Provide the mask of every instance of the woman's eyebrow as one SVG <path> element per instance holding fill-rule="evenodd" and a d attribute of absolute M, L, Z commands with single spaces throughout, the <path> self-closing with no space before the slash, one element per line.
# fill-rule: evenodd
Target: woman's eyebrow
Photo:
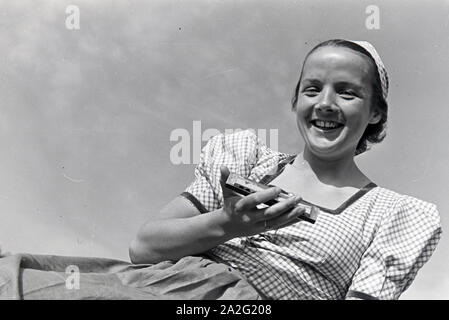
<path fill-rule="evenodd" d="M 365 89 L 365 87 L 356 83 L 347 81 L 340 81 L 335 84 L 335 85 L 339 87 L 350 87 L 357 90 L 362 91 L 366 90 Z"/>
<path fill-rule="evenodd" d="M 337 87 L 350 87 L 356 90 L 360 91 L 364 91 L 365 89 L 365 87 L 357 83 L 352 82 L 348 81 L 339 81 L 334 84 Z M 319 85 L 323 83 L 318 79 L 312 78 L 311 78 L 306 78 L 301 81 L 302 84 L 313 85 Z"/>
<path fill-rule="evenodd" d="M 307 79 L 304 79 L 300 82 L 311 84 L 321 84 L 321 81 L 317 79 L 309 78 L 305 78 Z"/>

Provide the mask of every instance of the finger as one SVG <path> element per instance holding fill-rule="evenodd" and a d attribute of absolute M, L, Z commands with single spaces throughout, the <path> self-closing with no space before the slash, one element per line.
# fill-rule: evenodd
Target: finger
<path fill-rule="evenodd" d="M 270 230 L 282 228 L 296 223 L 299 222 L 298 217 L 303 214 L 304 214 L 305 210 L 305 207 L 298 207 L 293 209 L 289 212 L 283 215 L 266 221 L 266 225 L 264 221 L 262 223 L 267 226 Z"/>
<path fill-rule="evenodd" d="M 294 196 L 292 197 L 287 199 L 279 202 L 274 205 L 271 206 L 265 210 L 264 215 L 262 219 L 268 220 L 276 217 L 292 209 L 299 203 L 302 198 L 299 196 Z"/>
<path fill-rule="evenodd" d="M 226 181 L 230 173 L 229 169 L 225 166 L 223 164 L 220 168 L 220 172 L 221 174 L 220 178 L 220 182 L 226 183 Z"/>
<path fill-rule="evenodd" d="M 226 187 L 226 182 L 230 174 L 230 170 L 225 166 L 222 165 L 220 168 L 220 184 L 222 188 L 223 196 L 225 198 L 236 196 L 236 193 Z"/>
<path fill-rule="evenodd" d="M 270 187 L 270 188 L 260 191 L 251 194 L 244 197 L 236 204 L 235 209 L 238 211 L 243 211 L 251 209 L 262 203 L 264 203 L 277 197 L 278 197 L 282 190 L 278 187 Z"/>

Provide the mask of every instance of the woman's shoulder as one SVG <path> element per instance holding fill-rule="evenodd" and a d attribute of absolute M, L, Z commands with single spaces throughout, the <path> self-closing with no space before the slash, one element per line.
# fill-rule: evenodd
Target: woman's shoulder
<path fill-rule="evenodd" d="M 249 129 L 246 130 L 240 130 L 227 133 L 221 133 L 210 138 L 207 144 L 216 151 L 224 153 L 230 154 L 237 160 L 243 160 L 246 162 L 256 162 L 263 157 L 276 157 L 282 160 L 292 155 L 274 150 L 268 147 L 265 142 L 260 139 L 253 130 Z"/>
<path fill-rule="evenodd" d="M 400 215 L 405 218 L 413 216 L 419 216 L 440 225 L 440 216 L 436 204 L 416 197 L 411 195 L 400 193 L 387 188 L 377 186 L 376 200 L 380 205 L 384 204 L 389 206 L 391 210 L 385 211 L 390 215 Z"/>

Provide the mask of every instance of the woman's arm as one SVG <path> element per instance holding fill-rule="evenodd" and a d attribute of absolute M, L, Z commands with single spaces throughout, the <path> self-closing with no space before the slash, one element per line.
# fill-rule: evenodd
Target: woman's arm
<path fill-rule="evenodd" d="M 184 256 L 201 253 L 221 243 L 225 242 L 231 238 L 231 234 L 225 231 L 226 219 L 221 209 L 204 214 L 201 214 L 188 200 L 183 197 L 179 196 L 166 205 L 158 214 L 143 225 L 140 229 L 136 237 L 131 244 L 129 251 L 130 258 L 132 263 L 156 263 L 166 260 L 178 259 Z"/>
<path fill-rule="evenodd" d="M 129 252 L 130 258 L 133 263 L 156 263 L 166 260 L 174 260 L 189 255 L 202 253 L 235 237 L 253 235 L 266 231 L 267 226 L 273 229 L 283 227 L 297 222 L 297 217 L 304 213 L 304 208 L 295 207 L 301 198 L 296 197 L 283 201 L 264 209 L 258 209 L 257 206 L 277 197 L 282 192 L 280 188 L 274 187 L 242 197 L 224 187 L 224 183 L 229 175 L 229 170 L 222 166 L 220 182 L 222 186 L 224 203 L 223 207 L 217 210 L 202 214 L 186 199 L 182 197 L 177 197 L 168 204 L 154 217 L 142 226 L 130 247 Z"/>

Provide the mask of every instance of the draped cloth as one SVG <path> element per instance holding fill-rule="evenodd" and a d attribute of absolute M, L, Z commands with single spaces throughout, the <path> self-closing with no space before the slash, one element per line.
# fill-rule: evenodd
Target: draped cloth
<path fill-rule="evenodd" d="M 167 300 L 255 300 L 260 299 L 259 294 L 244 278 L 240 273 L 225 264 L 215 262 L 204 256 L 188 256 L 176 261 L 166 261 L 155 264 L 140 264 L 136 265 L 123 261 L 104 258 L 58 256 L 48 255 L 16 254 L 0 258 L 0 299 L 43 299 L 47 300 L 60 299 L 112 299 Z"/>

